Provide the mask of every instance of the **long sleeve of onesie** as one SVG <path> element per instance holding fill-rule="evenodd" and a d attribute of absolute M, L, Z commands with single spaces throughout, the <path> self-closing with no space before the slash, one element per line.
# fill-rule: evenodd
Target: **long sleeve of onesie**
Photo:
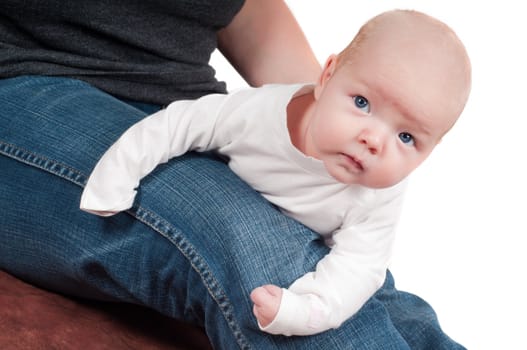
<path fill-rule="evenodd" d="M 310 272 L 299 278 L 287 289 L 283 289 L 282 299 L 278 313 L 272 323 L 261 329 L 271 334 L 298 335 L 311 335 L 338 327 L 357 312 L 377 290 L 384 281 L 393 242 L 395 225 L 401 206 L 402 192 L 399 187 L 384 195 L 367 210 L 362 211 L 361 217 L 351 219 L 353 224 L 345 222 L 342 228 L 333 235 L 334 244 L 329 253 L 318 263 L 314 272 Z"/>
<path fill-rule="evenodd" d="M 213 94 L 194 101 L 179 101 L 133 125 L 109 149 L 99 161 L 90 176 L 81 198 L 80 209 L 102 216 L 109 216 L 130 208 L 133 203 L 137 188 L 141 179 L 148 174 L 158 165 L 166 162 L 171 158 L 181 155 L 190 150 L 203 151 L 217 147 L 217 142 L 222 142 L 221 137 L 215 138 L 216 124 L 222 104 L 228 99 L 228 95 Z"/>

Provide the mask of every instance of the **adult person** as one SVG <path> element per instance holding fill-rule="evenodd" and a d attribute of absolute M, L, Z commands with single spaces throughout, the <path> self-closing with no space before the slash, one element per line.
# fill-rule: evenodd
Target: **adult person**
<path fill-rule="evenodd" d="M 141 304 L 173 317 L 203 326 L 215 349 L 263 349 L 458 348 L 440 329 L 432 309 L 416 297 L 396 290 L 389 272 L 383 287 L 355 316 L 338 329 L 310 337 L 276 337 L 261 332 L 252 316 L 249 291 L 271 279 L 284 286 L 311 269 L 329 251 L 317 235 L 279 212 L 229 171 L 223 162 L 210 156 L 190 155 L 157 170 L 144 183 L 138 197 L 141 205 L 110 219 L 101 219 L 79 211 L 78 203 L 86 178 L 100 156 L 129 126 L 172 100 L 197 97 L 212 92 L 225 92 L 225 86 L 216 80 L 207 59 L 217 45 L 251 86 L 272 82 L 313 81 L 321 70 L 302 33 L 285 4 L 278 0 L 160 2 L 96 0 L 82 3 L 65 3 L 54 0 L 30 3 L 7 0 L 0 5 L 0 124 L 0 211 L 0 268 L 40 286 L 77 296 Z"/>

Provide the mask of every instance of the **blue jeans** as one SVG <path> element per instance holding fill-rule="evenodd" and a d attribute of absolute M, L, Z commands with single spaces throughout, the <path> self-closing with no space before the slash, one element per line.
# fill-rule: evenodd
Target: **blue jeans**
<path fill-rule="evenodd" d="M 253 316 L 249 293 L 254 287 L 268 283 L 286 286 L 307 271 L 314 269 L 316 262 L 329 251 L 316 234 L 281 213 L 234 175 L 223 162 L 207 154 L 188 154 L 158 168 L 142 182 L 134 207 L 129 211 L 110 218 L 100 218 L 78 210 L 80 195 L 88 175 L 98 159 L 126 128 L 158 107 L 131 103 L 117 99 L 78 80 L 46 77 L 19 77 L 0 81 L 0 268 L 42 287 L 82 297 L 140 304 L 175 318 L 203 326 L 216 349 L 463 349 L 441 331 L 433 309 L 417 296 L 396 290 L 390 272 L 384 285 L 357 314 L 337 329 L 309 337 L 271 336 L 260 331 Z"/>

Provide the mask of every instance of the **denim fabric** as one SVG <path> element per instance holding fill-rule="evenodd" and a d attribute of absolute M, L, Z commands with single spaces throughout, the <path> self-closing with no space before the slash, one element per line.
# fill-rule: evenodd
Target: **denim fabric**
<path fill-rule="evenodd" d="M 20 77 L 0 81 L 0 267 L 32 283 L 62 292 L 85 297 L 134 303 L 150 307 L 170 316 L 203 326 L 216 349 L 464 349 L 442 332 L 433 309 L 418 297 L 396 290 L 390 272 L 384 285 L 357 314 L 337 329 L 309 337 L 273 336 L 260 332 L 253 316 L 249 293 L 254 287 L 267 283 L 286 286 L 313 267 L 328 250 L 316 234 L 281 213 L 234 175 L 223 162 L 207 154 L 188 154 L 160 167 L 142 181 L 133 209 L 110 218 L 100 218 L 78 210 L 80 195 L 88 175 L 98 159 L 126 128 L 154 110 L 155 106 L 126 103 L 77 80 L 45 77 Z"/>

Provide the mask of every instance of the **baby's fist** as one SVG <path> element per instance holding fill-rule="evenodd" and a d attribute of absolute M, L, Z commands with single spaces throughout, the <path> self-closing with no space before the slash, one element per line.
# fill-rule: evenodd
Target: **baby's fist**
<path fill-rule="evenodd" d="M 274 285 L 266 285 L 253 289 L 250 296 L 254 304 L 253 312 L 261 327 L 265 328 L 267 326 L 274 320 L 278 312 L 282 295 L 282 289 Z"/>

